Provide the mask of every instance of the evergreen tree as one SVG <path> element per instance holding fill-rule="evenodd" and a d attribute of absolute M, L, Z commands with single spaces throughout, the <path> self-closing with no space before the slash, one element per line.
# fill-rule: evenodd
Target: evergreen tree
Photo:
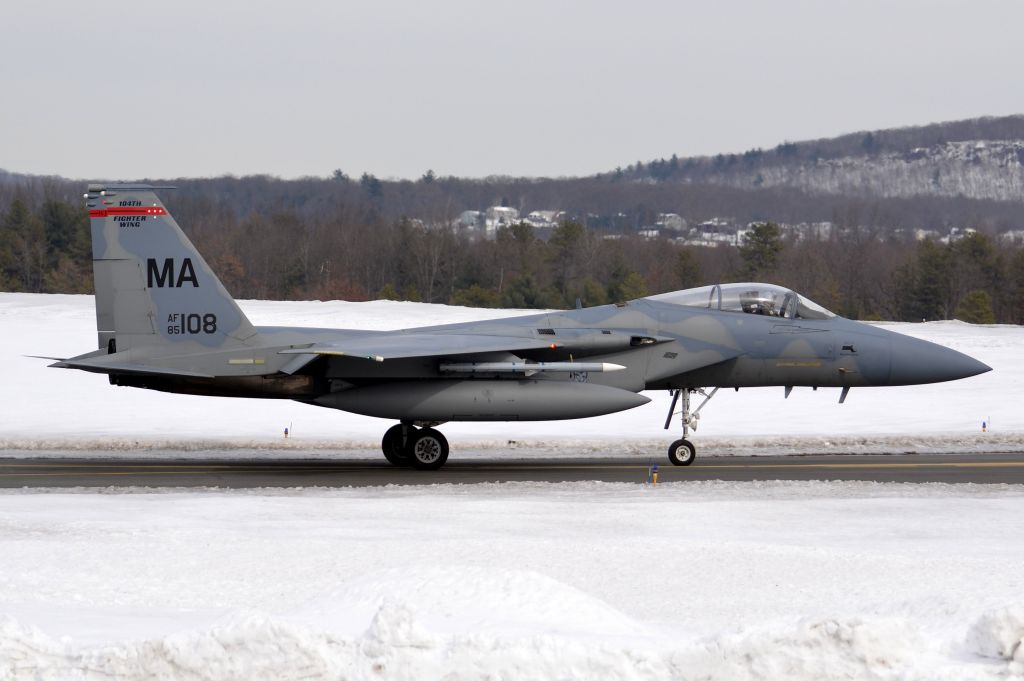
<path fill-rule="evenodd" d="M 383 184 L 378 178 L 373 175 L 365 172 L 360 179 L 360 184 L 367 193 L 370 198 L 376 200 L 382 198 L 383 194 Z"/>
<path fill-rule="evenodd" d="M 1015 324 L 1024 324 L 1024 249 L 1016 251 L 1009 261 L 1007 275 L 1008 284 L 1005 293 L 1006 300 L 1005 309 L 1005 320 Z"/>
<path fill-rule="evenodd" d="M 991 294 L 984 290 L 973 290 L 964 297 L 955 311 L 954 318 L 966 322 L 974 324 L 994 324 L 996 320 L 993 310 Z"/>
<path fill-rule="evenodd" d="M 529 275 L 523 275 L 513 280 L 502 294 L 502 307 L 521 308 L 521 309 L 541 307 L 540 302 L 542 298 L 542 293 L 535 279 Z"/>
<path fill-rule="evenodd" d="M 678 252 L 675 270 L 677 277 L 682 288 L 691 288 L 699 285 L 703 278 L 702 272 L 700 264 L 691 248 L 684 248 Z"/>
<path fill-rule="evenodd" d="M 495 308 L 500 307 L 501 302 L 501 297 L 494 291 L 475 283 L 466 288 L 456 289 L 451 298 L 449 304 L 469 307 L 486 308 Z"/>
<path fill-rule="evenodd" d="M 607 292 L 604 286 L 593 278 L 588 277 L 583 281 L 579 297 L 583 305 L 588 307 L 604 305 L 608 303 Z"/>
<path fill-rule="evenodd" d="M 389 300 L 396 301 L 400 299 L 400 295 L 396 287 L 393 282 L 389 281 L 384 284 L 384 285 L 378 292 L 376 298 L 379 300 Z"/>
<path fill-rule="evenodd" d="M 631 271 L 627 273 L 615 287 L 611 299 L 617 302 L 623 302 L 644 297 L 648 294 L 646 283 L 643 278 L 639 273 Z"/>
<path fill-rule="evenodd" d="M 743 238 L 739 251 L 744 263 L 744 275 L 751 280 L 757 280 L 766 274 L 773 273 L 776 268 L 783 246 L 778 225 L 772 222 L 756 223 Z"/>
<path fill-rule="evenodd" d="M 21 291 L 38 292 L 42 290 L 47 251 L 45 232 L 42 222 L 29 209 L 25 201 L 18 196 L 12 201 L 0 228 L 0 271 L 4 280 Z"/>
<path fill-rule="evenodd" d="M 900 316 L 907 321 L 914 321 L 948 319 L 950 290 L 949 283 L 950 259 L 948 249 L 930 239 L 918 243 L 917 251 L 912 261 L 903 266 L 897 277 L 897 294 L 900 298 Z"/>
<path fill-rule="evenodd" d="M 568 219 L 554 229 L 548 244 L 551 258 L 555 268 L 554 284 L 559 290 L 563 297 L 567 296 L 569 287 L 576 274 L 577 265 L 580 259 L 583 243 L 587 235 L 586 229 L 579 223 Z"/>

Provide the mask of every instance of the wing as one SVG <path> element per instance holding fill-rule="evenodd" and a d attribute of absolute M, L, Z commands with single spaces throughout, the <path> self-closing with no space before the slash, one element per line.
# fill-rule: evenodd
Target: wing
<path fill-rule="evenodd" d="M 349 356 L 379 361 L 403 358 L 445 356 L 483 353 L 557 349 L 583 356 L 625 350 L 637 346 L 672 341 L 669 337 L 638 336 L 623 332 L 584 328 L 568 329 L 542 329 L 543 337 L 494 334 L 466 333 L 398 332 L 360 336 L 335 342 L 310 344 L 281 350 L 280 354 Z"/>
<path fill-rule="evenodd" d="M 405 333 L 395 333 L 360 337 L 329 343 L 319 343 L 280 350 L 279 354 L 345 356 L 373 360 L 378 362 L 393 359 L 487 353 L 491 352 L 535 350 L 551 348 L 554 344 L 548 341 L 524 337 L 468 334 Z"/>

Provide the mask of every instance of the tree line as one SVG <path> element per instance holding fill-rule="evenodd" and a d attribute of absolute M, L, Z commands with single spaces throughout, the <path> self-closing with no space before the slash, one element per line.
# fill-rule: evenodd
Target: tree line
<path fill-rule="evenodd" d="M 219 201 L 208 193 L 184 191 L 167 197 L 168 206 L 231 293 L 240 298 L 369 300 L 383 298 L 486 307 L 567 308 L 579 303 L 592 306 L 716 282 L 760 280 L 791 287 L 847 318 L 915 321 L 956 318 L 972 322 L 1024 323 L 1024 248 L 979 230 L 947 245 L 934 240 L 908 241 L 870 219 L 870 211 L 837 212 L 831 233 L 802 238 L 788 237 L 772 221 L 759 222 L 739 246 L 685 247 L 665 238 L 645 239 L 634 233 L 616 234 L 578 219 L 565 220 L 543 240 L 525 223 L 500 229 L 492 242 L 444 228 L 428 229 L 408 218 L 390 218 L 355 182 L 357 201 L 340 197 L 312 199 L 315 209 L 298 197 L 246 212 L 235 202 Z M 76 184 L 39 182 L 35 187 L 0 187 L 0 291 L 87 293 L 93 290 L 88 218 Z"/>

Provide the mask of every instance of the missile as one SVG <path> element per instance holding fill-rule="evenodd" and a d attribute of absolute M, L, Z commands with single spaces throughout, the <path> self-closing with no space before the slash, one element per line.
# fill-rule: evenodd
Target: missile
<path fill-rule="evenodd" d="M 625 366 L 612 363 L 590 362 L 568 362 L 492 362 L 470 363 L 442 363 L 439 371 L 453 373 L 521 373 L 527 376 L 531 376 L 537 373 L 554 372 L 608 372 L 624 370 Z"/>
<path fill-rule="evenodd" d="M 602 385 L 563 380 L 524 379 L 446 379 L 392 382 L 359 386 L 321 396 L 312 400 L 318 405 L 365 415 L 397 420 L 440 422 L 454 421 L 551 420 L 591 417 L 629 409 L 648 403 L 650 398 L 627 390 Z"/>

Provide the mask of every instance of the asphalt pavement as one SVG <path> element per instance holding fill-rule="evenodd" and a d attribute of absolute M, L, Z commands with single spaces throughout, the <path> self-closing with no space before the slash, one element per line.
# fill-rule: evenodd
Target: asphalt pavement
<path fill-rule="evenodd" d="M 1024 484 L 1024 454 L 920 455 L 916 454 L 698 458 L 690 467 L 677 467 L 653 457 L 525 459 L 501 458 L 460 460 L 455 456 L 440 471 L 419 471 L 391 466 L 383 458 L 362 460 L 315 460 L 259 458 L 161 459 L 39 457 L 35 458 L 9 458 L 0 453 L 0 488 L 85 487 L 216 487 L 239 488 L 316 486 L 332 487 L 523 481 L 563 482 L 567 481 L 648 482 L 651 464 L 657 464 L 660 483 L 699 480 L 751 481 L 766 480 L 849 480 L 914 483 L 941 483 Z"/>

